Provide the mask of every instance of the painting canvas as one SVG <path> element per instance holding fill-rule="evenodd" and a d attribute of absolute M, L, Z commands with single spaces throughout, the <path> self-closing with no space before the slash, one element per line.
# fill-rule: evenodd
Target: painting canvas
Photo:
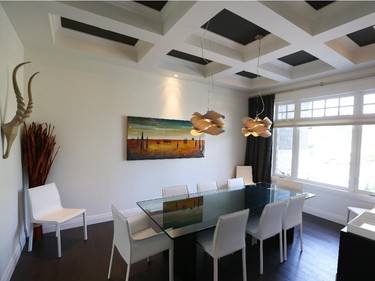
<path fill-rule="evenodd" d="M 204 157 L 205 142 L 203 137 L 194 137 L 190 135 L 190 130 L 192 126 L 190 121 L 153 118 L 127 116 L 127 160 L 161 159 L 186 158 L 193 158 Z"/>

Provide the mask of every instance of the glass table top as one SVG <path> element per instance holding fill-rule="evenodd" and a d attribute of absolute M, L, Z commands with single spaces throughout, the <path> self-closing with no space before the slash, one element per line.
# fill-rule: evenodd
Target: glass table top
<path fill-rule="evenodd" d="M 156 199 L 137 202 L 137 204 L 169 237 L 174 238 L 200 231 L 215 226 L 220 216 L 229 213 L 249 208 L 251 215 L 256 215 L 261 213 L 266 204 L 282 200 L 288 200 L 292 197 L 299 194 L 297 191 L 278 187 L 274 185 L 263 183 L 256 183 L 258 184 L 237 187 L 229 189 L 222 189 L 201 193 L 192 193 L 187 195 Z M 307 198 L 312 196 L 307 194 Z"/>

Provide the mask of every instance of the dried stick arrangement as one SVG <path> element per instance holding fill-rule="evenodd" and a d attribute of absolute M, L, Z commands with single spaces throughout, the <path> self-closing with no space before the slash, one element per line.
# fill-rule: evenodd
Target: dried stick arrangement
<path fill-rule="evenodd" d="M 23 137 L 24 159 L 28 174 L 29 184 L 29 188 L 44 185 L 51 167 L 60 147 L 59 146 L 55 152 L 55 147 L 56 143 L 55 139 L 55 135 L 53 135 L 54 127 L 50 124 L 45 123 L 39 124 L 32 122 L 27 129 L 26 123 L 23 123 Z"/>

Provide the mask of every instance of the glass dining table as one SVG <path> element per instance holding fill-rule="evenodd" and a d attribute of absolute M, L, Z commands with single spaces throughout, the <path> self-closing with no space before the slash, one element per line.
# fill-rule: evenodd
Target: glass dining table
<path fill-rule="evenodd" d="M 257 183 L 253 185 L 241 186 L 228 189 L 222 189 L 201 193 L 193 193 L 186 195 L 148 200 L 137 202 L 137 204 L 151 219 L 162 230 L 172 239 L 176 238 L 210 228 L 215 226 L 220 216 L 229 213 L 249 208 L 250 212 L 250 216 L 260 214 L 266 204 L 281 200 L 288 200 L 292 197 L 301 194 L 297 191 L 277 187 L 276 185 L 264 183 Z M 309 198 L 314 195 L 306 192 L 306 197 Z"/>
<path fill-rule="evenodd" d="M 201 193 L 193 193 L 186 195 L 141 201 L 136 203 L 150 218 L 155 223 L 156 227 L 164 231 L 175 243 L 175 268 L 182 264 L 179 275 L 182 280 L 195 280 L 195 266 L 191 259 L 195 260 L 195 235 L 199 232 L 216 226 L 219 216 L 248 208 L 250 212 L 249 216 L 253 216 L 260 215 L 265 205 L 276 201 L 287 200 L 301 193 L 297 191 L 278 187 L 274 184 L 262 183 L 255 183 L 257 184 L 236 187 L 228 189 L 222 189 Z M 314 194 L 304 192 L 307 198 L 314 197 Z"/>

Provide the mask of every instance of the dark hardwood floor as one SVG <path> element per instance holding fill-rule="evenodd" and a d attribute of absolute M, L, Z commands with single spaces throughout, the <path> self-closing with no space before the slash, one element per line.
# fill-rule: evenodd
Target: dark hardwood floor
<path fill-rule="evenodd" d="M 43 239 L 35 242 L 33 251 L 29 253 L 26 245 L 15 269 L 11 281 L 84 281 L 107 280 L 107 274 L 111 249 L 113 230 L 112 221 L 88 226 L 88 241 L 83 241 L 82 228 L 76 228 L 62 231 L 62 258 L 57 258 L 56 240 L 53 233 L 44 234 Z M 259 276 L 259 244 L 252 246 L 250 236 L 247 240 L 247 264 L 248 280 L 275 281 L 334 281 L 337 268 L 338 250 L 340 230 L 344 226 L 304 213 L 304 224 L 303 231 L 304 251 L 300 254 L 299 245 L 299 233 L 296 229 L 293 243 L 288 246 L 288 260 L 280 265 L 279 260 L 278 240 L 273 238 L 266 241 L 264 245 L 264 274 Z M 146 260 L 133 264 L 130 276 L 130 281 L 157 281 L 168 280 L 168 264 L 167 255 L 160 254 L 150 258 L 149 264 Z M 239 252 L 219 260 L 219 281 L 242 281 L 241 253 Z M 197 266 L 196 272 L 197 280 L 201 281 L 212 280 L 213 263 L 211 257 L 207 255 L 197 246 L 196 262 Z M 111 281 L 124 280 L 127 265 L 115 250 Z M 175 280 L 179 281 L 180 277 L 175 273 Z"/>

